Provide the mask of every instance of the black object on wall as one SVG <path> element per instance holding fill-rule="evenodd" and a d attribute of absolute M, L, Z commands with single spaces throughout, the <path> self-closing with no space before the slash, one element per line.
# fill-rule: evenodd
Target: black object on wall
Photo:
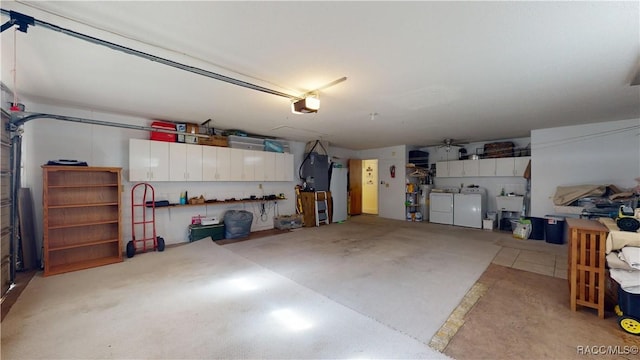
<path fill-rule="evenodd" d="M 315 152 L 312 152 L 306 155 L 306 161 L 302 164 L 301 173 L 302 179 L 306 182 L 306 186 L 304 190 L 313 191 L 329 191 L 329 170 L 328 155 L 321 155 Z"/>

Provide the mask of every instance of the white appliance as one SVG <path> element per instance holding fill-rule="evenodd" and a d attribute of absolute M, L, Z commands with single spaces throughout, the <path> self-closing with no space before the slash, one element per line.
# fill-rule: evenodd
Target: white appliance
<path fill-rule="evenodd" d="M 482 219 L 483 221 L 486 211 L 486 190 L 483 188 L 463 188 L 460 193 L 454 195 L 454 208 L 453 225 L 476 228 L 482 228 L 483 224 Z"/>
<path fill-rule="evenodd" d="M 338 222 L 347 220 L 347 193 L 348 187 L 347 178 L 348 168 L 334 168 L 332 170 L 329 190 L 330 190 L 332 199 L 333 211 L 332 222 Z"/>
<path fill-rule="evenodd" d="M 419 197 L 420 211 L 422 215 L 423 221 L 429 221 L 429 196 L 434 185 L 419 185 Z"/>
<path fill-rule="evenodd" d="M 429 196 L 429 222 L 443 224 L 453 224 L 454 214 L 454 193 L 460 191 L 456 188 L 436 189 L 438 188 L 432 190 Z"/>

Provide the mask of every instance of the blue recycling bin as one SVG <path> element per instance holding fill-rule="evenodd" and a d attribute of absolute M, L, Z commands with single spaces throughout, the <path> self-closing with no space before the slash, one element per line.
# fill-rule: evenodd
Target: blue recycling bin
<path fill-rule="evenodd" d="M 554 215 L 545 215 L 544 220 L 544 225 L 545 239 L 547 243 L 558 244 L 564 244 L 564 233 L 565 217 Z"/>

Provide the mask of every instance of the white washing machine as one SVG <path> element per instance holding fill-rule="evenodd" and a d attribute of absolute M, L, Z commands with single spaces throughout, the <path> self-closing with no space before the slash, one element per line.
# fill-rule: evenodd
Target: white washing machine
<path fill-rule="evenodd" d="M 476 228 L 482 228 L 483 223 L 482 222 L 486 213 L 486 190 L 483 188 L 463 188 L 460 193 L 454 195 L 453 225 Z"/>
<path fill-rule="evenodd" d="M 454 218 L 454 192 L 458 192 L 458 189 L 434 189 L 429 195 L 429 222 L 433 223 L 446 224 L 452 225 Z"/>

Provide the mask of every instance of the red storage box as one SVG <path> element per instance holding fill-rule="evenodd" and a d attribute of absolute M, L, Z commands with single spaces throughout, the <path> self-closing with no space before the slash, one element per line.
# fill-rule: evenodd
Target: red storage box
<path fill-rule="evenodd" d="M 172 142 L 176 142 L 177 138 L 177 134 L 173 134 L 161 132 L 151 132 L 150 140 Z M 151 127 L 156 128 L 169 130 L 176 131 L 176 126 L 174 123 L 155 121 L 151 125 Z"/>

